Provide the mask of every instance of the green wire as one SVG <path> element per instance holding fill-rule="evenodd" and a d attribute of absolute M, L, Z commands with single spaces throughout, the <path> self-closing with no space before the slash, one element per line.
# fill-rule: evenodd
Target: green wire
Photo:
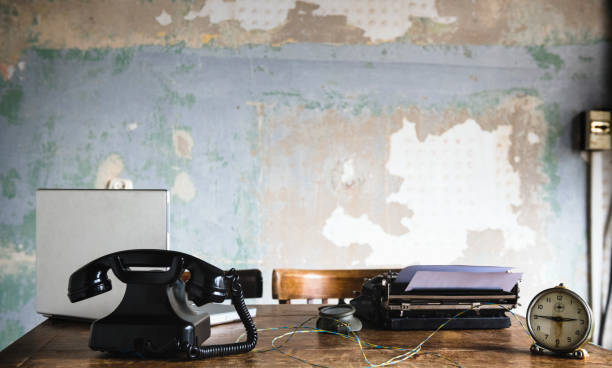
<path fill-rule="evenodd" d="M 322 318 L 327 318 L 343 325 L 347 328 L 350 334 L 344 334 L 337 332 L 310 327 L 304 325 L 319 316 L 311 316 L 297 326 L 286 326 L 257 329 L 258 332 L 292 329 L 292 331 L 274 337 L 271 342 L 272 348 L 261 350 L 253 350 L 254 352 L 263 353 L 272 351 L 276 351 L 290 358 L 314 367 L 329 368 L 326 366 L 311 362 L 288 353 L 280 349 L 290 341 L 293 336 L 300 333 L 324 333 L 339 336 L 358 344 L 364 360 L 369 368 L 391 366 L 402 362 L 419 354 L 424 355 L 431 355 L 437 358 L 444 359 L 454 366 L 461 367 L 460 363 L 438 353 L 432 352 L 421 352 L 422 347 L 426 343 L 436 334 L 449 323 L 463 314 L 469 311 L 478 309 L 481 306 L 474 306 L 456 314 L 443 323 L 433 331 L 423 340 L 413 348 L 406 348 L 380 345 L 371 343 L 361 340 L 357 334 L 351 329 L 350 325 L 338 320 L 327 317 L 319 317 Z M 400 354 L 391 358 L 380 364 L 374 364 L 370 362 L 364 350 L 364 346 L 382 350 L 390 350 L 405 351 L 405 353 Z M 511 314 L 518 321 L 520 325 L 534 343 L 533 338 L 516 314 L 504 306 L 494 303 L 482 303 L 485 304 L 499 306 Z M 285 337 L 288 337 L 284 344 L 276 345 L 275 342 Z M 244 333 L 237 338 L 236 342 L 240 341 L 246 334 Z"/>

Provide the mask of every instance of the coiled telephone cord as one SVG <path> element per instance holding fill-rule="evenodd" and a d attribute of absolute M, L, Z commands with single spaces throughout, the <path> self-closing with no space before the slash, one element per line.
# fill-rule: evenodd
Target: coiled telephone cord
<path fill-rule="evenodd" d="M 258 336 L 256 327 L 252 318 L 244 301 L 242 287 L 234 268 L 228 272 L 227 280 L 231 283 L 231 300 L 246 330 L 247 341 L 228 344 L 205 346 L 187 345 L 187 354 L 190 359 L 199 359 L 213 357 L 224 356 L 248 352 L 254 349 L 256 345 Z"/>

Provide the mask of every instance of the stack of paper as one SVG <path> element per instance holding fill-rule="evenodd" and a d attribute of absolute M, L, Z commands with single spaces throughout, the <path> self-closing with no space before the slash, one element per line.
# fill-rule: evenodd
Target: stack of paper
<path fill-rule="evenodd" d="M 432 265 L 426 266 L 410 266 L 403 269 L 399 274 L 395 282 L 400 283 L 408 283 L 405 291 L 436 289 L 448 289 L 503 290 L 509 293 L 522 277 L 522 273 L 510 273 L 511 267 L 481 266 Z"/>

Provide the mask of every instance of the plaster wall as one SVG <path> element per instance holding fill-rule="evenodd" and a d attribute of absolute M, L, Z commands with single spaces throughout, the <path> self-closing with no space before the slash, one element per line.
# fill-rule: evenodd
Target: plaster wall
<path fill-rule="evenodd" d="M 586 161 L 572 147 L 571 121 L 583 110 L 609 107 L 609 18 L 604 1 L 430 1 L 182 1 L 0 1 L 0 285 L 0 349 L 43 320 L 34 311 L 35 190 L 40 187 L 101 188 L 114 176 L 132 179 L 136 188 L 166 188 L 171 190 L 171 248 L 193 254 L 221 267 L 258 267 L 265 273 L 264 302 L 271 302 L 270 277 L 274 267 L 328 268 L 397 267 L 413 264 L 486 264 L 514 266 L 524 273 L 520 294 L 524 306 L 538 290 L 563 282 L 582 295 L 587 296 Z"/>

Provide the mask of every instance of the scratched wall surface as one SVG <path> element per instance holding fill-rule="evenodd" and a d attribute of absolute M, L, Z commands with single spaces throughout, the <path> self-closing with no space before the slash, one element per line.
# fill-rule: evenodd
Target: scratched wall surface
<path fill-rule="evenodd" d="M 352 267 L 395 267 L 413 264 L 489 264 L 515 266 L 525 273 L 521 287 L 523 306 L 539 290 L 561 282 L 587 296 L 585 162 L 571 147 L 571 120 L 582 110 L 608 106 L 609 13 L 604 1 L 541 0 L 501 1 L 410 0 L 404 1 L 138 1 L 0 1 L 0 253 L 0 349 L 43 320 L 34 312 L 35 190 L 40 187 L 101 188 L 113 176 L 131 179 L 136 188 L 166 188 L 171 190 L 171 248 L 196 255 L 220 267 L 258 267 L 265 272 L 265 301 L 270 301 L 270 275 L 273 267 L 347 268 Z"/>

